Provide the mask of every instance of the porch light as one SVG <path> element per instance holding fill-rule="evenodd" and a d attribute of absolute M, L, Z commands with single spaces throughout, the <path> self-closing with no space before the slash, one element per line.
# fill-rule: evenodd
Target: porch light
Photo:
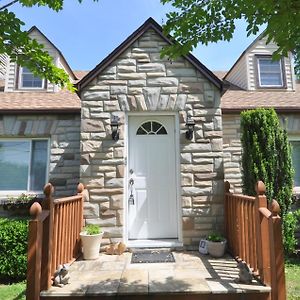
<path fill-rule="evenodd" d="M 116 141 L 119 139 L 119 124 L 120 118 L 117 116 L 113 115 L 111 121 L 111 123 L 112 137 L 113 140 Z"/>
<path fill-rule="evenodd" d="M 186 124 L 185 124 L 188 129 L 186 132 L 186 139 L 191 140 L 193 139 L 193 134 L 195 125 L 195 121 L 192 119 L 191 115 L 187 115 Z"/>

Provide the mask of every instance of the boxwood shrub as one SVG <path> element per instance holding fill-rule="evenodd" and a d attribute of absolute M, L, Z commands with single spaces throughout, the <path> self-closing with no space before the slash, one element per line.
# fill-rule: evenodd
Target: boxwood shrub
<path fill-rule="evenodd" d="M 28 225 L 28 220 L 20 219 L 0 218 L 0 281 L 9 281 L 22 280 L 26 278 L 27 262 L 27 247 Z"/>

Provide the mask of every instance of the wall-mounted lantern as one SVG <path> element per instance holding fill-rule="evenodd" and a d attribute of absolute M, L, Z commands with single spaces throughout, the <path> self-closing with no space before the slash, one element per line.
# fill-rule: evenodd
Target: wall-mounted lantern
<path fill-rule="evenodd" d="M 111 124 L 112 138 L 115 142 L 116 141 L 119 139 L 119 124 L 120 118 L 118 116 L 114 115 L 113 114 L 111 121 L 111 123 L 110 126 Z"/>
<path fill-rule="evenodd" d="M 186 124 L 185 124 L 188 130 L 186 132 L 186 139 L 191 140 L 193 139 L 193 134 L 195 125 L 195 121 L 192 119 L 191 115 L 187 115 Z"/>

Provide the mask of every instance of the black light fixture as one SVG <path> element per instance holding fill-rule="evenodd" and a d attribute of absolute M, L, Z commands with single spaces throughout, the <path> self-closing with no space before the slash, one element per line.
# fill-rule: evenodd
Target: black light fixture
<path fill-rule="evenodd" d="M 112 137 L 113 140 L 116 141 L 119 139 L 119 122 L 120 118 L 118 116 L 114 115 L 113 114 L 111 121 L 111 123 Z"/>
<path fill-rule="evenodd" d="M 193 139 L 193 134 L 195 125 L 195 121 L 192 119 L 191 115 L 187 115 L 186 124 L 185 124 L 188 129 L 186 132 L 186 139 L 191 140 Z"/>

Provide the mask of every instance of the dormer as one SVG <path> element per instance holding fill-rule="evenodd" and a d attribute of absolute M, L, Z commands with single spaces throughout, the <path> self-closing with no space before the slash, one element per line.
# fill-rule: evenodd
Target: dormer
<path fill-rule="evenodd" d="M 59 92 L 59 87 L 42 78 L 35 76 L 28 68 L 19 66 L 15 62 L 10 62 L 8 58 L 7 64 L 6 71 L 4 92 L 32 92 L 36 91 L 53 92 Z M 30 38 L 37 40 L 37 42 L 44 45 L 44 50 L 46 50 L 53 59 L 54 64 L 58 67 L 64 69 L 69 76 L 72 83 L 76 78 L 70 67 L 61 52 L 35 25 L 28 32 Z"/>
<path fill-rule="evenodd" d="M 262 33 L 261 35 L 257 37 L 241 55 L 224 78 L 228 82 L 242 89 L 253 91 L 270 90 L 291 91 L 295 90 L 295 79 L 291 53 L 288 54 L 288 57 L 283 57 L 277 61 L 273 61 L 272 58 L 273 53 L 279 48 L 274 42 L 266 43 L 267 39 Z"/>

